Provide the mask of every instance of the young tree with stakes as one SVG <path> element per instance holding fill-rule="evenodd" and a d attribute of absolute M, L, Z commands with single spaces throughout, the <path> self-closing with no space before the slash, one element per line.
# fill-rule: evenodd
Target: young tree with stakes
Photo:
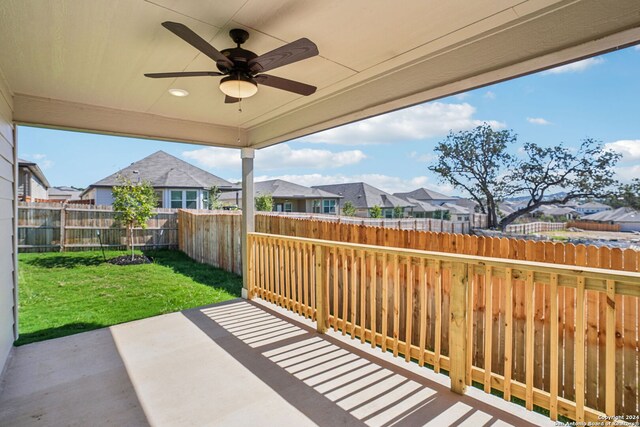
<path fill-rule="evenodd" d="M 134 227 L 138 226 L 144 229 L 147 229 L 147 222 L 153 215 L 153 210 L 156 206 L 157 200 L 153 188 L 149 182 L 143 181 L 134 184 L 128 179 L 124 177 L 118 177 L 120 184 L 113 187 L 112 191 L 113 199 L 113 209 L 115 213 L 115 219 L 127 228 L 127 242 L 131 252 L 131 259 L 134 260 L 134 248 L 133 239 Z"/>

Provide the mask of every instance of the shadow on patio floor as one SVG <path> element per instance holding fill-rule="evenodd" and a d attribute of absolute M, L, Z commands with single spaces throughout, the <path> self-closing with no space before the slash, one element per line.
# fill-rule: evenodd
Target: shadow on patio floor
<path fill-rule="evenodd" d="M 513 413 L 468 396 L 460 396 L 453 393 L 445 386 L 373 355 L 350 344 L 326 334 L 320 335 L 313 328 L 255 302 L 235 301 L 230 303 L 183 313 L 225 351 L 311 420 L 320 425 L 411 426 L 415 425 L 444 426 L 536 426 L 538 422 L 529 422 Z M 522 412 L 522 408 L 513 405 L 514 412 Z"/>

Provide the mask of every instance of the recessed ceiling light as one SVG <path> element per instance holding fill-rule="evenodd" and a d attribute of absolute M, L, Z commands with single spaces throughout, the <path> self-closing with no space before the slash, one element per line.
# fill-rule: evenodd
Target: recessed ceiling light
<path fill-rule="evenodd" d="M 179 97 L 184 97 L 189 95 L 189 92 L 185 90 L 181 89 L 174 88 L 170 89 L 169 88 L 169 93 L 174 96 Z"/>

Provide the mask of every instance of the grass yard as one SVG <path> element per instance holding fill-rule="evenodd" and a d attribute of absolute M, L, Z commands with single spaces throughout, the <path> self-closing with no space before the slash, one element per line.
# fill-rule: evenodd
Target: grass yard
<path fill-rule="evenodd" d="M 153 264 L 122 266 L 105 263 L 101 252 L 32 253 L 19 255 L 19 322 L 20 336 L 15 344 L 20 345 L 78 333 L 138 319 L 219 302 L 239 297 L 242 285 L 241 277 L 192 260 L 180 251 L 145 251 L 154 260 Z M 107 259 L 123 254 L 123 252 L 106 252 Z"/>

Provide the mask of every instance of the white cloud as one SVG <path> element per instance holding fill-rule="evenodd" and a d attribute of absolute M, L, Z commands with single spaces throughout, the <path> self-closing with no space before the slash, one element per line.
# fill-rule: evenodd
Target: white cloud
<path fill-rule="evenodd" d="M 468 98 L 471 95 L 467 92 L 465 92 L 452 96 L 456 99 L 461 101 Z"/>
<path fill-rule="evenodd" d="M 530 123 L 540 125 L 549 125 L 552 123 L 543 118 L 529 118 L 529 116 L 526 120 Z"/>
<path fill-rule="evenodd" d="M 495 93 L 491 91 L 487 91 L 484 95 L 484 98 L 492 100 L 497 98 Z"/>
<path fill-rule="evenodd" d="M 37 153 L 35 154 L 25 154 L 25 157 L 32 160 L 43 170 L 49 169 L 54 166 L 55 162 L 49 159 L 48 159 L 46 154 Z"/>
<path fill-rule="evenodd" d="M 496 129 L 505 127 L 505 124 L 494 120 L 480 120 L 473 117 L 476 111 L 474 107 L 467 103 L 455 104 L 436 102 L 433 102 L 397 111 L 329 130 L 303 138 L 302 141 L 318 143 L 353 145 L 361 145 L 425 139 L 432 137 L 444 136 L 451 131 L 467 130 L 480 125 L 485 122 Z"/>
<path fill-rule="evenodd" d="M 361 150 L 353 150 L 333 152 L 329 150 L 311 149 L 307 148 L 301 149 L 292 149 L 288 144 L 280 144 L 271 147 L 256 151 L 255 168 L 263 170 L 271 170 L 297 167 L 315 169 L 326 169 L 342 167 L 356 164 L 367 157 Z M 182 152 L 183 156 L 203 166 L 211 168 L 239 168 L 241 164 L 240 154 L 239 150 L 213 147 L 209 147 L 195 150 Z"/>
<path fill-rule="evenodd" d="M 615 168 L 617 178 L 624 182 L 630 182 L 632 179 L 640 177 L 640 167 L 639 163 L 634 165 L 624 166 L 620 166 Z"/>
<path fill-rule="evenodd" d="M 451 194 L 455 192 L 450 185 L 433 182 L 426 176 L 420 176 L 409 178 L 403 178 L 379 174 L 366 174 L 348 175 L 340 174 L 334 175 L 312 174 L 305 174 L 303 175 L 279 175 L 275 176 L 267 175 L 256 177 L 254 181 L 262 181 L 274 179 L 280 179 L 307 186 L 323 185 L 354 182 L 363 182 L 390 193 L 411 191 L 421 187 L 427 187 L 437 189 L 438 191 Z"/>
<path fill-rule="evenodd" d="M 412 151 L 409 155 L 410 158 L 415 160 L 419 162 L 430 162 L 436 159 L 438 157 L 433 153 L 428 153 L 422 154 L 415 151 Z"/>
<path fill-rule="evenodd" d="M 640 177 L 640 139 L 636 140 L 620 140 L 605 144 L 605 148 L 618 152 L 622 155 L 618 166 L 615 168 L 617 177 L 623 181 L 630 181 L 634 178 Z"/>
<path fill-rule="evenodd" d="M 634 50 L 640 51 L 640 43 L 639 45 L 635 45 L 634 48 Z"/>
<path fill-rule="evenodd" d="M 555 68 L 547 70 L 542 73 L 543 75 L 582 72 L 591 67 L 600 64 L 604 62 L 604 58 L 590 58 L 568 64 Z"/>
<path fill-rule="evenodd" d="M 640 162 L 640 139 L 636 140 L 620 140 L 605 144 L 605 149 L 610 149 L 619 153 L 622 154 L 621 162 L 627 163 L 628 162 L 632 162 L 636 163 Z"/>

